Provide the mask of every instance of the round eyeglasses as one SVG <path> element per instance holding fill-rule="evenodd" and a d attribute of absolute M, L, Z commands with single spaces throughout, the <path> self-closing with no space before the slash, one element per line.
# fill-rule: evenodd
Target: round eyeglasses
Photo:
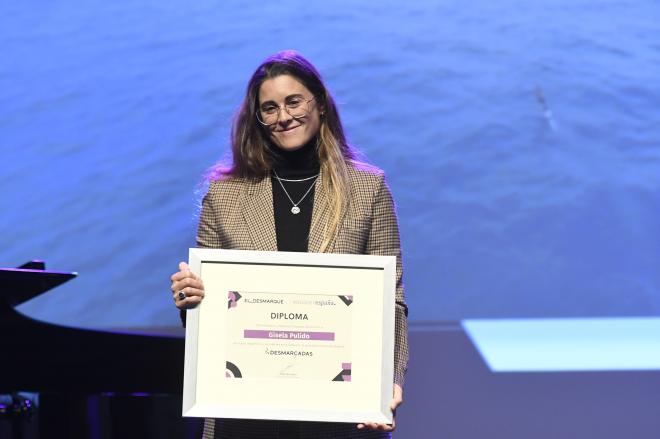
<path fill-rule="evenodd" d="M 314 101 L 315 96 L 308 100 L 301 96 L 289 98 L 283 106 L 286 112 L 293 118 L 299 118 L 309 114 L 309 102 Z M 264 126 L 270 126 L 276 124 L 279 119 L 282 107 L 273 103 L 267 103 L 257 110 L 256 115 L 257 120 Z"/>

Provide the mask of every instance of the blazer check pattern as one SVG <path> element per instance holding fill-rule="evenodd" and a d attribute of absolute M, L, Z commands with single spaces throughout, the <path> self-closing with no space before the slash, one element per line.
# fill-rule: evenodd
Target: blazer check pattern
<path fill-rule="evenodd" d="M 399 231 L 393 198 L 382 170 L 360 163 L 355 163 L 349 167 L 350 194 L 348 206 L 341 219 L 338 232 L 325 251 L 332 253 L 382 255 L 397 256 L 396 285 L 394 382 L 403 386 L 408 357 L 407 330 L 407 308 L 404 295 Z M 267 177 L 256 183 L 241 179 L 227 179 L 212 182 L 203 201 L 197 236 L 197 247 L 271 251 L 277 251 L 271 179 Z M 324 226 L 330 219 L 330 208 L 327 196 L 321 183 L 322 174 L 315 185 L 314 201 L 308 246 L 308 252 L 318 252 L 322 243 Z M 366 436 L 352 426 L 356 436 L 339 436 L 335 434 L 327 437 L 384 437 L 382 433 L 374 432 L 372 436 Z M 213 420 L 209 419 L 205 424 L 204 437 L 213 438 Z M 321 438 L 317 429 L 313 437 Z M 249 422 L 241 421 L 246 427 Z M 321 424 L 329 427 L 335 424 Z M 239 434 L 230 437 L 244 437 Z"/>

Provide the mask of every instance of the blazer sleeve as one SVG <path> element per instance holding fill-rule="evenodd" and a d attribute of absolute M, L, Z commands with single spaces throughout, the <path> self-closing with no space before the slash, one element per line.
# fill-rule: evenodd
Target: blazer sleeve
<path fill-rule="evenodd" d="M 372 223 L 367 243 L 366 254 L 396 256 L 396 284 L 395 307 L 395 336 L 394 359 L 394 382 L 403 387 L 409 357 L 408 346 L 408 328 L 407 321 L 408 309 L 405 301 L 403 279 L 402 257 L 398 224 L 393 197 L 383 175 L 381 175 L 375 194 L 372 215 Z"/>
<path fill-rule="evenodd" d="M 203 198 L 197 232 L 196 243 L 198 248 L 220 248 L 220 238 L 217 229 L 216 216 L 212 201 L 216 198 L 217 182 L 212 182 L 206 194 Z M 184 328 L 186 324 L 186 310 L 180 310 L 180 317 Z"/>
<path fill-rule="evenodd" d="M 210 184 L 209 189 L 203 199 L 198 226 L 196 242 L 198 248 L 221 248 L 221 241 L 220 236 L 217 230 L 219 220 L 215 209 L 221 198 L 220 189 L 218 180 Z"/>

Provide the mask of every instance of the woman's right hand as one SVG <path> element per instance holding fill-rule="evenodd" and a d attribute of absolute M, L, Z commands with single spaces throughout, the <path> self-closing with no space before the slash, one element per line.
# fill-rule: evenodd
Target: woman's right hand
<path fill-rule="evenodd" d="M 195 274 L 191 272 L 188 265 L 184 262 L 179 262 L 179 271 L 175 273 L 171 276 L 171 289 L 176 307 L 182 310 L 196 307 L 200 303 L 204 296 L 204 288 L 202 280 Z"/>

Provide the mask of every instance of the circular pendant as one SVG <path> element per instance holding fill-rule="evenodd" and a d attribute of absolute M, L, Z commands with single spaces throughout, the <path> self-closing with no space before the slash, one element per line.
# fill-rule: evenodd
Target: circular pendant
<path fill-rule="evenodd" d="M 291 212 L 294 214 L 298 214 L 300 212 L 300 208 L 298 206 L 294 206 L 291 208 Z"/>

